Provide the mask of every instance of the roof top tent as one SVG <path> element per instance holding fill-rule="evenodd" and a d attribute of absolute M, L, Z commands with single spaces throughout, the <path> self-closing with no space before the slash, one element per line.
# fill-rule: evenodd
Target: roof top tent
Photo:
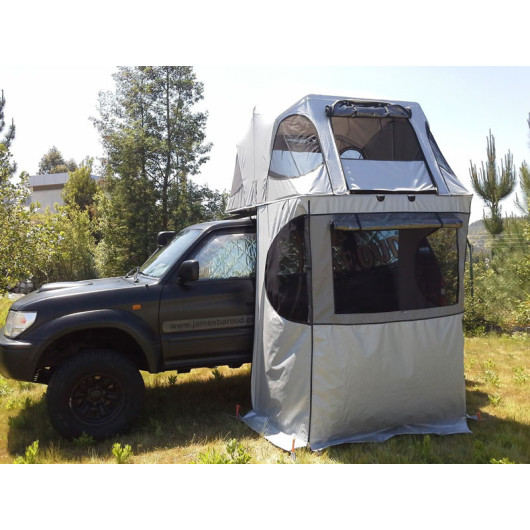
<path fill-rule="evenodd" d="M 471 196 L 453 173 L 436 144 L 419 104 L 408 102 L 370 100 L 308 95 L 272 121 L 255 112 L 248 133 L 238 146 L 233 185 L 228 207 L 231 213 L 256 212 L 258 223 L 258 248 L 256 322 L 252 375 L 252 409 L 243 420 L 273 443 L 286 450 L 307 445 L 315 450 L 346 442 L 382 441 L 400 433 L 447 434 L 469 432 L 466 422 L 462 319 L 465 248 Z"/>

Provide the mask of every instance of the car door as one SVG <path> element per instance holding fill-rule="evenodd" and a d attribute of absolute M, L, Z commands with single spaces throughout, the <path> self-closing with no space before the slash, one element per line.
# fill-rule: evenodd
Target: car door
<path fill-rule="evenodd" d="M 203 365 L 228 364 L 230 360 L 245 362 L 250 359 L 253 341 L 255 298 L 256 238 L 255 230 L 247 227 L 211 231 L 184 259 L 199 261 L 199 280 L 182 283 L 177 276 L 167 283 L 162 292 L 160 308 L 160 328 L 165 365 Z"/>

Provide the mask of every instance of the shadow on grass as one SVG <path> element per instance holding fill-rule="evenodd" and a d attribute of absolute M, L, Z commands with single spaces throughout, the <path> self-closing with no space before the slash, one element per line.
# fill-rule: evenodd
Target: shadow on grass
<path fill-rule="evenodd" d="M 259 436 L 236 417 L 236 407 L 239 406 L 241 416 L 250 410 L 250 373 L 210 379 L 203 381 L 186 381 L 173 384 L 166 382 L 147 388 L 144 409 L 130 432 L 95 443 L 90 446 L 102 459 L 112 456 L 112 445 L 117 442 L 131 445 L 136 455 L 166 448 L 184 447 L 194 443 L 207 443 L 214 440 L 246 437 L 258 438 Z M 75 441 L 70 442 L 61 437 L 52 427 L 48 418 L 44 394 L 40 399 L 30 403 L 21 410 L 13 411 L 9 420 L 7 439 L 7 449 L 12 456 L 23 455 L 27 446 L 38 439 L 41 453 L 49 452 L 45 461 L 75 462 L 87 457 L 86 445 Z"/>
<path fill-rule="evenodd" d="M 250 373 L 202 381 L 186 381 L 173 384 L 166 382 L 147 388 L 144 411 L 129 433 L 90 445 L 101 461 L 112 457 L 112 443 L 130 444 L 137 455 L 199 444 L 206 445 L 219 439 L 244 438 L 260 439 L 261 437 L 236 418 L 236 405 L 240 406 L 241 416 L 251 409 L 250 392 Z M 507 461 L 515 463 L 530 463 L 530 427 L 513 419 L 504 419 L 491 415 L 481 414 L 481 420 L 468 420 L 471 434 L 442 436 L 400 435 L 382 443 L 346 444 L 325 449 L 325 454 L 335 463 L 486 463 Z M 49 424 L 44 397 L 11 414 L 8 430 L 8 451 L 13 457 L 24 454 L 25 448 L 38 438 L 42 452 L 47 452 L 46 462 L 74 463 L 87 460 L 87 448 L 62 439 Z M 472 417 L 489 403 L 488 394 L 480 390 L 480 383 L 469 380 L 466 384 L 467 412 Z"/>
<path fill-rule="evenodd" d="M 250 374 L 245 374 L 202 381 L 193 381 L 164 386 L 159 385 L 152 388 L 147 388 L 144 412 L 130 434 L 141 441 L 144 452 L 161 447 L 161 443 L 169 447 L 189 445 L 193 443 L 206 443 L 213 440 L 254 436 L 254 433 L 236 416 L 238 407 L 240 416 L 251 410 L 250 387 Z"/>

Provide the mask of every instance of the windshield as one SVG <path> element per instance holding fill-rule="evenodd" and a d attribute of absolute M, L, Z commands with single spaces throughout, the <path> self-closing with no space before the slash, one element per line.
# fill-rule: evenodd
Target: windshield
<path fill-rule="evenodd" d="M 171 268 L 180 257 L 198 237 L 202 231 L 198 229 L 185 229 L 174 237 L 174 239 L 167 245 L 159 249 L 154 253 L 150 257 L 140 268 L 139 272 L 145 275 L 152 277 L 160 278 L 167 270 Z"/>

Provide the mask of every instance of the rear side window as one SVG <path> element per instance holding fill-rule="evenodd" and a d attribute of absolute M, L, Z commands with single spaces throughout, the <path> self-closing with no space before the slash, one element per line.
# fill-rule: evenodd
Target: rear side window
<path fill-rule="evenodd" d="M 302 216 L 294 219 L 282 228 L 271 244 L 267 256 L 265 278 L 265 284 L 268 300 L 279 315 L 288 320 L 304 323 L 308 322 L 309 314 L 308 274 L 307 265 L 306 224 L 307 216 Z"/>
<path fill-rule="evenodd" d="M 377 230 L 351 230 L 332 228 L 332 255 L 335 314 L 376 313 L 420 309 L 452 305 L 458 303 L 458 269 L 457 228 L 418 227 Z"/>

